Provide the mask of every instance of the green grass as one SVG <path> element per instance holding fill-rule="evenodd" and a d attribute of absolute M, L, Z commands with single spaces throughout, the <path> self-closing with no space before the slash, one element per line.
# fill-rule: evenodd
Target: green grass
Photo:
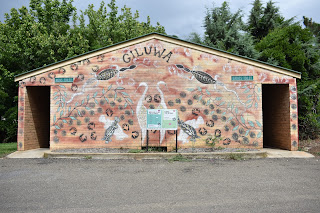
<path fill-rule="evenodd" d="M 88 160 L 93 159 L 91 158 L 93 157 L 88 155 L 84 157 L 87 161 Z"/>
<path fill-rule="evenodd" d="M 13 152 L 17 151 L 17 143 L 15 142 L 13 143 L 0 143 L 0 158 L 4 157 L 9 154 Z"/>
<path fill-rule="evenodd" d="M 244 159 L 242 154 L 238 154 L 232 153 L 228 155 L 227 158 L 233 160 L 244 160 Z"/>
<path fill-rule="evenodd" d="M 143 153 L 146 151 L 139 149 L 131 149 L 127 152 L 130 153 Z"/>
<path fill-rule="evenodd" d="M 180 154 L 177 155 L 167 160 L 170 162 L 179 161 L 185 162 L 189 162 L 193 160 L 187 158 Z"/>

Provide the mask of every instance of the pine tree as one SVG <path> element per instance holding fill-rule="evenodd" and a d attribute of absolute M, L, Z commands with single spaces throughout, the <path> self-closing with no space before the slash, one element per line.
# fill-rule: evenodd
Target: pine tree
<path fill-rule="evenodd" d="M 207 10 L 204 22 L 205 34 L 203 43 L 210 46 L 220 49 L 252 58 L 257 58 L 258 54 L 254 48 L 252 36 L 244 31 L 245 26 L 242 20 L 242 13 L 239 9 L 235 14 L 231 13 L 228 2 L 223 2 L 221 7 L 213 7 L 211 10 L 207 9 Z"/>

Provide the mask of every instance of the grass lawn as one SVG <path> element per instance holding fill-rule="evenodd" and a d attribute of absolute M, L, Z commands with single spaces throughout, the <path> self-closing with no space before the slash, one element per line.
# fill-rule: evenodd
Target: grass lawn
<path fill-rule="evenodd" d="M 11 143 L 0 143 L 0 158 L 4 157 L 9 154 L 13 152 L 17 151 L 17 143 L 15 142 Z"/>

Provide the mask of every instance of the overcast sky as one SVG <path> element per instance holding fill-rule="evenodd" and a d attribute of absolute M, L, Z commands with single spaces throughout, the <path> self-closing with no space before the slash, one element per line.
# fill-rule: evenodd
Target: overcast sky
<path fill-rule="evenodd" d="M 214 1 L 216 6 L 221 6 L 223 0 L 214 0 L 216 1 L 208 0 L 117 0 L 118 7 L 121 8 L 125 5 L 133 10 L 138 10 L 140 14 L 140 21 L 145 21 L 147 16 L 150 15 L 153 26 L 157 22 L 158 22 L 165 27 L 167 34 L 172 35 L 176 35 L 183 39 L 184 39 L 192 32 L 197 32 L 203 35 L 203 27 L 202 29 L 204 15 L 207 7 L 211 8 Z M 311 18 L 320 24 L 320 0 L 274 0 L 280 8 L 280 12 L 284 17 L 289 18 L 296 16 L 296 21 L 301 21 L 303 15 Z M 22 5 L 29 6 L 29 0 L 0 0 L 1 5 L 0 10 L 0 21 L 4 22 L 4 14 L 10 12 L 10 8 L 20 8 Z M 229 1 L 231 10 L 234 12 L 238 9 L 242 10 L 247 16 L 251 8 L 253 0 L 248 1 L 242 0 L 232 0 L 234 1 Z M 85 10 L 90 2 L 98 8 L 100 4 L 101 0 L 92 0 L 88 1 L 84 0 L 74 0 L 74 4 L 78 10 Z M 109 0 L 105 0 L 106 3 L 109 3 Z"/>

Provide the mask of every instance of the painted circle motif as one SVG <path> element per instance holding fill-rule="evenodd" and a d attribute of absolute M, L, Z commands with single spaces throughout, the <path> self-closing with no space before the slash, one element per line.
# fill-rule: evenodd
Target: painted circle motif
<path fill-rule="evenodd" d="M 56 135 L 53 139 L 54 142 L 57 143 L 59 142 L 59 139 Z"/>
<path fill-rule="evenodd" d="M 151 105 L 149 105 L 150 110 L 151 109 L 155 109 L 155 107 L 152 103 Z"/>
<path fill-rule="evenodd" d="M 210 120 L 206 122 L 206 125 L 209 127 L 213 127 L 214 125 L 214 121 L 212 120 Z"/>
<path fill-rule="evenodd" d="M 292 94 L 291 97 L 292 100 L 296 100 L 297 98 L 298 97 L 294 94 Z"/>
<path fill-rule="evenodd" d="M 110 117 L 113 115 L 113 110 L 109 109 L 106 110 L 106 114 L 109 118 Z"/>
<path fill-rule="evenodd" d="M 212 115 L 212 120 L 217 121 L 218 120 L 218 116 L 216 115 Z"/>
<path fill-rule="evenodd" d="M 242 137 L 242 143 L 247 145 L 248 143 L 249 145 L 249 139 L 247 137 L 243 136 Z"/>
<path fill-rule="evenodd" d="M 215 131 L 215 137 L 221 137 L 221 130 L 217 129 Z"/>
<path fill-rule="evenodd" d="M 242 128 L 239 129 L 239 134 L 241 134 L 241 135 L 245 133 L 245 130 Z"/>
<path fill-rule="evenodd" d="M 298 129 L 297 128 L 296 124 L 292 124 L 292 129 L 294 130 Z"/>
<path fill-rule="evenodd" d="M 99 107 L 97 110 L 98 113 L 102 113 L 103 111 L 103 109 Z"/>
<path fill-rule="evenodd" d="M 90 124 L 89 122 L 87 126 L 88 130 L 93 130 L 95 127 L 95 123 L 94 122 L 90 122 Z"/>
<path fill-rule="evenodd" d="M 85 124 L 86 123 L 90 122 L 90 118 L 89 117 L 85 117 L 84 122 L 85 120 Z"/>
<path fill-rule="evenodd" d="M 129 125 L 125 123 L 122 125 L 122 129 L 125 131 L 129 131 Z"/>
<path fill-rule="evenodd" d="M 200 128 L 199 130 L 199 134 L 203 136 L 207 134 L 207 130 L 204 128 Z"/>
<path fill-rule="evenodd" d="M 64 129 L 62 132 L 61 130 L 61 135 L 64 136 L 66 136 L 66 131 Z"/>
<path fill-rule="evenodd" d="M 180 109 L 181 112 L 185 112 L 186 111 L 186 107 L 185 106 L 181 106 Z"/>
<path fill-rule="evenodd" d="M 70 65 L 71 70 L 77 70 L 78 68 L 78 64 L 75 63 Z"/>
<path fill-rule="evenodd" d="M 19 148 L 21 149 L 23 146 L 22 142 L 19 142 Z"/>
<path fill-rule="evenodd" d="M 187 103 L 189 104 L 187 105 L 192 105 L 193 103 L 193 102 L 190 98 Z"/>
<path fill-rule="evenodd" d="M 223 140 L 223 145 L 230 145 L 231 141 L 229 138 L 227 138 Z"/>
<path fill-rule="evenodd" d="M 148 103 L 152 102 L 152 96 L 151 95 L 147 95 L 145 98 L 145 99 Z"/>
<path fill-rule="evenodd" d="M 292 146 L 297 147 L 298 144 L 297 141 L 293 141 L 292 144 Z"/>
<path fill-rule="evenodd" d="M 196 116 L 198 116 L 200 113 L 200 109 L 196 108 L 192 109 L 192 114 Z"/>
<path fill-rule="evenodd" d="M 209 110 L 207 109 L 206 109 L 202 112 L 206 115 L 210 114 L 209 113 Z"/>
<path fill-rule="evenodd" d="M 171 100 L 169 101 L 168 102 L 169 107 L 170 106 L 174 106 L 174 102 Z"/>
<path fill-rule="evenodd" d="M 181 92 L 180 95 L 180 97 L 185 98 L 186 97 L 186 93 L 185 92 Z"/>
<path fill-rule="evenodd" d="M 43 84 L 47 83 L 46 82 L 46 78 L 45 77 L 41 77 L 40 79 L 40 83 Z"/>
<path fill-rule="evenodd" d="M 132 134 L 131 138 L 132 137 L 134 139 L 138 138 L 139 134 L 139 132 L 137 131 L 133 131 Z"/>
<path fill-rule="evenodd" d="M 74 127 L 73 127 L 69 129 L 69 131 L 71 135 L 75 135 L 77 133 L 77 129 Z"/>
<path fill-rule="evenodd" d="M 55 73 L 51 72 L 48 74 L 48 78 L 53 79 L 56 77 Z"/>
<path fill-rule="evenodd" d="M 235 141 L 239 141 L 238 140 L 239 137 L 237 133 L 233 133 L 232 136 L 232 137 Z"/>
<path fill-rule="evenodd" d="M 291 104 L 291 108 L 295 110 L 297 107 L 297 105 L 295 104 Z"/>
<path fill-rule="evenodd" d="M 30 77 L 30 81 L 31 83 L 35 83 L 36 81 L 36 77 L 32 76 L 34 77 Z"/>
<path fill-rule="evenodd" d="M 90 137 L 92 140 L 96 140 L 97 137 L 96 132 L 92 132 L 90 136 Z"/>
<path fill-rule="evenodd" d="M 225 125 L 224 128 L 225 131 L 229 131 L 230 129 L 228 125 Z"/>
<path fill-rule="evenodd" d="M 72 85 L 71 88 L 72 91 L 77 91 L 78 87 L 77 85 Z"/>
<path fill-rule="evenodd" d="M 295 86 L 291 86 L 290 90 L 293 92 L 296 92 L 296 87 Z"/>
<path fill-rule="evenodd" d="M 250 136 L 251 138 L 255 138 L 256 136 L 257 135 L 253 132 L 250 132 Z"/>
<path fill-rule="evenodd" d="M 178 104 L 182 103 L 180 102 L 182 101 L 178 98 L 174 101 Z"/>
<path fill-rule="evenodd" d="M 161 101 L 161 96 L 159 94 L 155 94 L 157 95 L 154 95 L 154 100 L 156 103 L 160 103 Z"/>
<path fill-rule="evenodd" d="M 87 141 L 87 136 L 83 134 L 82 133 L 79 137 L 79 139 L 82 143 L 83 142 Z"/>
<path fill-rule="evenodd" d="M 60 73 L 58 74 L 62 73 L 60 74 L 65 74 L 66 70 L 63 68 L 59 68 L 58 72 Z"/>

